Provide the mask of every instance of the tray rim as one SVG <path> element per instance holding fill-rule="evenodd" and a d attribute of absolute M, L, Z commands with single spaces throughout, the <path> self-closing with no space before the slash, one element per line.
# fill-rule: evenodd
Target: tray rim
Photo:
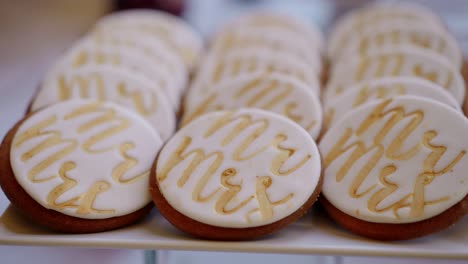
<path fill-rule="evenodd" d="M 90 240 L 81 238 L 86 235 L 79 235 L 80 238 L 73 238 L 73 235 L 62 235 L 53 233 L 42 235 L 32 234 L 13 234 L 5 232 L 4 215 L 8 210 L 13 211 L 13 214 L 25 221 L 28 221 L 9 205 L 2 213 L 0 220 L 0 245 L 19 246 L 49 246 L 72 247 L 99 248 L 137 249 L 148 250 L 161 250 L 229 252 L 262 253 L 293 254 L 307 255 L 346 256 L 385 257 L 422 258 L 453 259 L 468 260 L 468 246 L 465 252 L 452 252 L 441 249 L 430 249 L 423 251 L 411 248 L 411 246 L 398 245 L 398 242 L 394 245 L 373 248 L 369 247 L 353 247 L 333 246 L 330 244 L 323 246 L 311 246 L 297 247 L 279 244 L 264 246 L 262 242 L 254 241 L 233 242 L 225 241 L 219 241 L 199 240 L 189 237 L 185 239 L 172 239 L 165 241 L 160 239 L 156 239 L 151 241 L 134 239 L 118 240 L 112 240 L 108 238 L 98 239 L 94 238 Z M 131 228 L 137 230 L 146 223 L 140 223 L 132 226 Z M 121 232 L 124 234 L 128 231 L 124 228 L 108 232 Z M 162 216 L 153 213 L 148 217 L 162 218 Z M 371 240 L 355 237 L 365 242 L 373 242 Z M 54 235 L 53 239 L 49 239 L 46 235 Z M 38 237 L 31 237 L 31 235 L 35 235 Z M 379 240 L 374 242 L 381 243 Z"/>

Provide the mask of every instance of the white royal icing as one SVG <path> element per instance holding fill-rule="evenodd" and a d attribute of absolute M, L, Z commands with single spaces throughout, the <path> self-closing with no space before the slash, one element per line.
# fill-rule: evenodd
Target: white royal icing
<path fill-rule="evenodd" d="M 318 95 L 320 91 L 320 85 L 317 73 L 302 61 L 287 54 L 275 52 L 271 50 L 258 48 L 249 48 L 245 49 L 240 48 L 231 50 L 226 54 L 219 55 L 214 54 L 206 59 L 188 90 L 185 102 L 187 107 L 191 109 L 203 99 L 205 95 L 211 92 L 215 86 L 214 84 L 218 83 L 223 80 L 227 80 L 244 73 L 261 72 L 276 72 L 290 75 L 307 83 L 311 90 Z"/>
<path fill-rule="evenodd" d="M 460 105 L 464 102 L 465 90 L 464 81 L 458 69 L 444 57 L 436 53 L 426 50 L 404 46 L 380 50 L 369 54 L 365 56 L 356 55 L 345 61 L 341 61 L 332 68 L 331 76 L 324 94 L 324 99 L 326 102 L 333 97 L 342 93 L 352 85 L 361 81 L 393 76 L 402 76 L 419 77 L 433 82 L 446 89 L 457 101 Z"/>
<path fill-rule="evenodd" d="M 364 55 L 368 53 L 371 53 L 383 48 L 390 48 L 396 46 L 407 45 L 411 45 L 419 48 L 428 49 L 444 56 L 458 68 L 461 68 L 463 60 L 461 51 L 454 37 L 445 31 L 435 30 L 422 23 L 412 24 L 404 23 L 404 21 L 381 21 L 371 27 L 364 30 L 356 37 L 349 40 L 344 48 L 337 51 L 332 58 L 333 61 L 346 60 L 346 56 L 351 56 L 357 53 Z"/>
<path fill-rule="evenodd" d="M 163 140 L 167 139 L 175 132 L 176 118 L 171 106 L 168 102 L 166 96 L 162 90 L 144 76 L 118 68 L 107 65 L 92 65 L 93 64 L 74 69 L 70 68 L 60 71 L 56 71 L 44 80 L 38 93 L 31 106 L 32 111 L 54 103 L 75 98 L 87 98 L 96 99 L 100 101 L 112 101 L 133 110 L 148 120 L 151 124 L 160 134 Z"/>
<path fill-rule="evenodd" d="M 206 114 L 195 120 L 177 132 L 162 149 L 158 158 L 156 175 L 161 193 L 173 208 L 186 216 L 203 223 L 215 226 L 237 228 L 255 227 L 273 223 L 286 217 L 296 211 L 309 199 L 319 183 L 321 166 L 319 154 L 314 142 L 303 128 L 286 118 L 273 113 L 257 109 L 242 109 L 234 112 L 223 111 Z"/>
<path fill-rule="evenodd" d="M 303 61 L 318 72 L 322 72 L 322 58 L 319 50 L 311 47 L 301 34 L 280 28 L 248 27 L 250 28 L 236 28 L 221 31 L 215 38 L 214 42 L 211 48 L 214 53 L 224 54 L 231 49 L 242 48 L 253 48 L 253 47 L 273 50 L 282 53 L 289 54 Z"/>
<path fill-rule="evenodd" d="M 174 53 L 173 48 L 168 45 L 156 37 L 133 30 L 117 28 L 107 28 L 109 29 L 99 31 L 97 30 L 88 35 L 88 39 L 89 39 L 98 45 L 115 46 L 121 49 L 126 49 L 138 53 L 143 53 L 151 59 L 157 66 L 158 70 L 163 72 L 163 76 L 165 76 L 168 83 L 171 83 L 170 87 L 176 87 L 181 93 L 186 89 L 188 80 L 188 69 L 181 58 Z M 171 85 L 173 81 L 175 84 Z"/>
<path fill-rule="evenodd" d="M 321 129 L 322 121 L 322 111 L 320 102 L 317 96 L 308 88 L 306 84 L 290 76 L 278 73 L 264 73 L 259 72 L 244 74 L 234 78 L 223 81 L 213 87 L 213 92 L 207 95 L 197 106 L 192 109 L 186 109 L 186 114 L 182 122 L 184 124 L 205 113 L 220 110 L 233 110 L 244 107 L 259 108 L 277 113 L 286 116 L 306 129 L 313 138 L 317 139 Z"/>
<path fill-rule="evenodd" d="M 460 105 L 447 91 L 435 84 L 423 79 L 412 77 L 386 77 L 380 79 L 364 81 L 350 87 L 342 94 L 336 97 L 330 99 L 325 108 L 327 126 L 329 127 L 334 124 L 337 120 L 348 112 L 366 103 L 381 99 L 386 99 L 404 95 L 411 95 L 418 96 L 438 101 L 447 105 L 461 112 Z"/>
<path fill-rule="evenodd" d="M 154 82 L 156 86 L 161 87 L 170 101 L 174 109 L 179 109 L 181 92 L 176 86 L 172 72 L 165 71 L 166 67 L 159 67 L 157 59 L 152 58 L 140 50 L 136 49 L 130 50 L 126 48 L 119 47 L 111 43 L 106 44 L 102 43 L 99 44 L 89 39 L 83 39 L 68 51 L 65 54 L 53 67 L 49 72 L 60 71 L 69 68 L 78 68 L 88 64 L 107 65 L 112 65 L 116 67 L 120 67 L 135 72 L 141 73 Z"/>
<path fill-rule="evenodd" d="M 396 4 L 372 4 L 348 13 L 340 19 L 338 21 L 332 28 L 328 41 L 328 53 L 329 57 L 333 57 L 337 53 L 349 43 L 351 39 L 358 37 L 361 32 L 365 30 L 373 27 L 383 21 L 387 21 L 390 23 L 404 23 L 407 25 L 421 24 L 433 29 L 433 30 L 444 31 L 446 30 L 440 18 L 430 10 L 422 6 L 408 3 L 398 3 Z"/>
<path fill-rule="evenodd" d="M 117 28 L 121 29 L 126 28 L 133 30 L 140 31 L 153 35 L 168 43 L 168 45 L 176 48 L 178 54 L 190 68 L 194 66 L 203 49 L 203 41 L 200 35 L 187 23 L 181 19 L 167 13 L 154 10 L 144 9 L 133 9 L 119 12 L 106 16 L 97 22 L 96 28 L 104 30 L 108 29 Z"/>
<path fill-rule="evenodd" d="M 249 13 L 240 16 L 236 19 L 225 25 L 221 28 L 221 31 L 232 29 L 238 29 L 242 30 L 254 27 L 257 28 L 261 28 L 280 29 L 294 32 L 302 36 L 302 38 L 308 41 L 310 48 L 319 50 L 321 52 L 324 47 L 324 38 L 322 33 L 316 25 L 312 23 L 308 23 L 296 17 L 271 11 L 257 11 Z"/>
<path fill-rule="evenodd" d="M 31 115 L 19 127 L 13 139 L 10 152 L 11 166 L 17 181 L 28 194 L 43 207 L 71 216 L 88 219 L 102 219 L 130 214 L 146 206 L 151 200 L 148 190 L 149 170 L 162 144 L 159 135 L 141 116 L 111 102 L 98 103 L 94 101 L 76 99 L 55 104 Z"/>
<path fill-rule="evenodd" d="M 468 192 L 468 164 L 467 160 L 468 140 L 468 121 L 460 112 L 436 101 L 414 96 L 401 96 L 391 99 L 378 101 L 364 105 L 348 113 L 325 134 L 320 143 L 319 148 L 322 155 L 324 175 L 323 195 L 339 210 L 353 217 L 370 222 L 399 224 L 417 222 L 434 217 L 464 199 Z"/>

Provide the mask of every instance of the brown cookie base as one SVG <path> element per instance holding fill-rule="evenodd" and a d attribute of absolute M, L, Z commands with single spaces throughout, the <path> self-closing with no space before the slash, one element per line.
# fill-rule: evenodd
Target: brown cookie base
<path fill-rule="evenodd" d="M 320 197 L 320 202 L 328 213 L 329 217 L 342 227 L 358 235 L 378 240 L 389 241 L 413 239 L 434 233 L 445 229 L 453 225 L 465 215 L 468 214 L 468 195 L 460 202 L 438 215 L 425 220 L 412 223 L 397 224 L 379 223 L 368 222 L 351 216 L 341 211 L 334 206 L 323 196 Z"/>
<path fill-rule="evenodd" d="M 36 223 L 55 231 L 66 233 L 88 233 L 106 231 L 122 227 L 133 223 L 147 215 L 153 207 L 152 203 L 130 214 L 106 219 L 86 219 L 69 216 L 54 210 L 47 209 L 34 200 L 20 185 L 17 181 L 11 167 L 10 158 L 10 150 L 13 138 L 20 125 L 28 118 L 29 115 L 20 121 L 8 132 L 0 146 L 0 185 L 3 191 L 13 205 L 21 212 Z"/>
<path fill-rule="evenodd" d="M 285 227 L 298 219 L 305 214 L 318 199 L 318 197 L 321 191 L 322 181 L 322 176 L 313 193 L 310 197 L 300 208 L 290 215 L 280 220 L 270 224 L 262 226 L 246 228 L 231 228 L 215 226 L 203 223 L 186 216 L 175 209 L 170 205 L 160 191 L 157 179 L 156 178 L 156 165 L 158 158 L 156 158 L 150 175 L 150 190 L 154 203 L 161 214 L 174 226 L 178 229 L 193 236 L 205 239 L 216 240 L 234 241 L 241 240 L 248 240 L 271 234 Z"/>

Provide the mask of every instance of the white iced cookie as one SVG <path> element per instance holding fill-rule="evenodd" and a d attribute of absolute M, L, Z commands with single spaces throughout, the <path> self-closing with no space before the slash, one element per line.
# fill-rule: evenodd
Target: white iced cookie
<path fill-rule="evenodd" d="M 332 28 L 328 41 L 327 54 L 331 57 L 342 49 L 354 38 L 358 37 L 362 31 L 368 30 L 383 21 L 387 21 L 389 23 L 403 23 L 407 25 L 413 25 L 418 24 L 426 26 L 434 30 L 442 31 L 446 31 L 441 19 L 430 10 L 422 6 L 408 3 L 398 3 L 396 4 L 377 4 L 369 5 L 351 12 L 341 18 Z"/>
<path fill-rule="evenodd" d="M 182 121 L 182 125 L 187 124 L 195 118 L 205 113 L 220 110 L 235 110 L 243 107 L 258 108 L 274 112 L 286 116 L 300 125 L 316 140 L 321 130 L 322 120 L 322 111 L 320 102 L 317 96 L 308 88 L 306 84 L 290 76 L 277 73 L 253 73 L 251 74 L 246 74 L 230 79 L 221 82 L 214 87 L 212 93 L 205 95 L 205 98 L 196 106 L 192 109 L 186 109 L 186 113 Z"/>
<path fill-rule="evenodd" d="M 107 45 L 102 43 L 98 44 L 89 39 L 83 39 L 64 54 L 53 67 L 48 74 L 55 74 L 52 72 L 60 71 L 69 68 L 76 69 L 88 65 L 110 65 L 123 68 L 130 71 L 142 74 L 153 82 L 156 87 L 160 87 L 165 93 L 174 109 L 178 111 L 180 104 L 181 90 L 178 86 L 177 80 L 168 68 L 162 66 L 158 66 L 158 60 L 146 54 L 140 50 L 136 49 L 131 50 L 119 47 L 113 44 L 109 43 Z"/>
<path fill-rule="evenodd" d="M 241 30 L 251 28 L 274 29 L 290 31 L 300 35 L 307 41 L 310 48 L 322 51 L 324 47 L 324 36 L 318 27 L 312 23 L 308 23 L 297 18 L 289 15 L 265 11 L 258 11 L 244 15 L 243 15 L 223 26 L 222 30 L 238 29 Z"/>
<path fill-rule="evenodd" d="M 400 76 L 419 77 L 430 81 L 446 89 L 456 100 L 460 105 L 463 103 L 465 95 L 465 88 L 464 81 L 459 70 L 444 57 L 436 53 L 426 50 L 407 47 L 397 47 L 399 48 L 384 49 L 362 56 L 358 54 L 347 60 L 339 63 L 333 68 L 329 79 L 324 97 L 325 102 L 341 94 L 350 87 L 355 84 L 362 81 L 376 79 L 383 77 Z"/>
<path fill-rule="evenodd" d="M 446 91 L 442 87 L 423 79 L 412 77 L 386 77 L 379 79 L 364 81 L 350 87 L 342 94 L 329 100 L 325 108 L 325 120 L 327 128 L 331 126 L 348 112 L 366 103 L 381 99 L 387 99 L 403 95 L 412 95 L 426 98 L 438 101 L 447 105 L 461 112 L 460 106 L 456 100 Z"/>
<path fill-rule="evenodd" d="M 319 187 L 321 166 L 319 153 L 314 142 L 305 130 L 290 120 L 277 114 L 257 109 L 242 109 L 234 112 L 224 111 L 209 113 L 195 120 L 177 132 L 162 149 L 156 162 L 156 178 L 159 191 L 171 207 L 186 217 L 210 226 L 240 229 L 264 226 L 286 218 L 308 203 L 314 192 Z M 161 203 L 155 203 L 159 207 Z"/>
<path fill-rule="evenodd" d="M 170 47 L 174 47 L 179 55 L 190 69 L 194 66 L 202 52 L 203 48 L 203 41 L 200 35 L 188 24 L 183 20 L 167 13 L 154 10 L 144 9 L 133 9 L 135 10 L 122 11 L 106 16 L 98 21 L 96 25 L 96 30 L 100 30 L 104 31 L 115 28 L 126 29 L 143 32 L 147 34 L 152 35 L 166 42 Z"/>
<path fill-rule="evenodd" d="M 455 38 L 446 31 L 436 30 L 427 26 L 426 24 L 418 24 L 398 23 L 399 21 L 381 21 L 372 27 L 362 31 L 360 35 L 349 40 L 344 48 L 339 50 L 334 54 L 332 54 L 332 61 L 346 60 L 346 57 L 358 54 L 364 55 L 375 52 L 381 49 L 387 49 L 404 45 L 409 45 L 433 51 L 445 57 L 458 68 L 462 68 L 463 56 Z"/>
<path fill-rule="evenodd" d="M 13 139 L 10 152 L 11 166 L 18 183 L 34 200 L 44 207 L 73 217 L 89 219 L 102 219 L 130 214 L 146 206 L 151 200 L 148 191 L 149 173 L 152 163 L 162 144 L 159 134 L 141 117 L 135 113 L 110 102 L 99 103 L 89 100 L 71 100 L 53 105 L 33 114 L 20 125 Z"/>
<path fill-rule="evenodd" d="M 87 35 L 87 39 L 93 42 L 97 45 L 114 46 L 120 49 L 124 49 L 136 53 L 143 54 L 153 61 L 158 70 L 163 72 L 165 76 L 171 76 L 169 82 L 175 82 L 174 86 L 182 93 L 187 87 L 189 70 L 182 59 L 174 53 L 171 47 L 156 37 L 145 33 L 128 29 L 114 28 L 110 28 L 104 31 L 96 31 L 91 34 Z"/>
<path fill-rule="evenodd" d="M 88 98 L 100 101 L 111 101 L 124 106 L 136 112 L 145 118 L 159 133 L 162 139 L 166 140 L 175 132 L 176 120 L 175 114 L 164 93 L 158 86 L 143 76 L 136 73 L 127 71 L 123 69 L 104 65 L 89 65 L 75 69 L 65 69 L 62 71 L 56 71 L 52 74 L 46 77 L 42 84 L 38 93 L 31 106 L 31 111 L 35 111 L 46 106 L 62 101 L 77 98 Z"/>
<path fill-rule="evenodd" d="M 318 95 L 320 92 L 320 87 L 319 78 L 314 69 L 310 68 L 307 64 L 300 60 L 287 54 L 275 52 L 267 49 L 260 49 L 254 48 L 244 49 L 240 49 L 231 50 L 226 54 L 222 55 L 214 54 L 206 59 L 188 90 L 185 102 L 187 107 L 191 109 L 199 103 L 204 96 L 212 91 L 216 84 L 224 80 L 231 79 L 239 75 L 247 73 L 263 72 L 268 73 L 281 73 L 286 74 L 305 82 L 312 91 Z"/>
<path fill-rule="evenodd" d="M 323 158 L 324 176 L 323 195 L 337 209 L 352 217 L 369 222 L 398 224 L 418 222 L 439 215 L 464 199 L 468 192 L 468 165 L 466 153 L 468 149 L 468 121 L 460 112 L 433 100 L 410 96 L 402 96 L 392 99 L 382 100 L 367 104 L 350 112 L 330 129 L 321 140 L 319 148 Z"/>
<path fill-rule="evenodd" d="M 279 28 L 248 27 L 250 28 L 235 28 L 228 30 L 223 30 L 216 35 L 214 42 L 211 47 L 212 52 L 223 54 L 227 53 L 229 50 L 239 48 L 267 48 L 282 53 L 289 54 L 304 61 L 319 72 L 322 72 L 322 58 L 319 49 L 315 49 L 309 45 L 306 39 L 299 33 Z"/>

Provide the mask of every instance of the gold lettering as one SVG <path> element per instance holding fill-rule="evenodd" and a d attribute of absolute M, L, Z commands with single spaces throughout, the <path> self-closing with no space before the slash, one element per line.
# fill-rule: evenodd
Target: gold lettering
<path fill-rule="evenodd" d="M 96 153 L 108 151 L 114 148 L 115 146 L 99 149 L 92 149 L 93 146 L 101 141 L 121 132 L 129 127 L 130 123 L 127 119 L 120 117 L 116 115 L 114 110 L 110 109 L 104 109 L 97 103 L 81 106 L 66 115 L 65 115 L 64 119 L 67 120 L 73 119 L 86 114 L 95 113 L 100 113 L 100 115 L 89 121 L 79 126 L 77 130 L 78 133 L 84 133 L 96 127 L 107 123 L 108 124 L 112 122 L 118 121 L 118 124 L 105 129 L 90 136 L 85 141 L 82 145 L 82 148 L 86 151 L 92 153 Z"/>
<path fill-rule="evenodd" d="M 421 77 L 430 81 L 437 84 L 438 76 L 437 72 L 424 72 L 422 68 L 422 65 L 418 64 L 413 67 L 413 74 L 416 76 Z M 449 86 L 445 86 L 446 88 Z"/>
<path fill-rule="evenodd" d="M 398 169 L 394 164 L 383 167 L 380 171 L 379 176 L 379 180 L 384 186 L 384 187 L 375 192 L 368 200 L 368 209 L 372 212 L 380 213 L 388 210 L 395 206 L 394 204 L 382 209 L 377 208 L 380 203 L 386 198 L 398 189 L 398 185 L 389 181 L 386 177 L 391 175 Z"/>
<path fill-rule="evenodd" d="M 125 83 L 122 82 L 117 85 L 117 89 L 118 93 L 121 97 L 127 97 L 131 98 L 134 106 L 138 113 L 144 116 L 147 116 L 152 114 L 156 112 L 157 108 L 157 100 L 156 96 L 152 91 L 150 94 L 150 98 L 151 102 L 149 107 L 145 107 L 143 100 L 143 96 L 141 92 L 139 91 L 129 92 L 127 91 Z"/>
<path fill-rule="evenodd" d="M 236 124 L 224 138 L 220 141 L 221 146 L 225 146 L 231 142 L 243 132 L 249 128 L 253 127 L 256 128 L 243 138 L 243 139 L 235 149 L 233 153 L 233 159 L 237 161 L 247 160 L 250 159 L 266 149 L 268 145 L 262 147 L 251 153 L 247 155 L 243 155 L 244 153 L 255 140 L 262 135 L 264 131 L 268 128 L 269 124 L 268 120 L 264 119 L 253 121 L 251 116 L 247 115 L 239 116 L 233 119 L 232 116 L 234 112 L 228 112 L 219 118 L 205 131 L 204 136 L 205 138 L 209 137 L 217 131 L 230 124 Z"/>
<path fill-rule="evenodd" d="M 215 205 L 215 209 L 217 213 L 222 214 L 230 214 L 234 213 L 243 207 L 252 200 L 255 196 L 251 196 L 246 199 L 242 201 L 237 205 L 230 209 L 229 210 L 225 208 L 228 203 L 240 192 L 242 183 L 239 185 L 229 183 L 229 179 L 233 177 L 237 174 L 236 170 L 234 168 L 230 168 L 223 171 L 221 175 L 221 183 L 223 187 L 228 188 L 220 197 L 217 201 Z"/>
<path fill-rule="evenodd" d="M 365 74 L 367 71 L 370 65 L 370 60 L 368 57 L 364 57 L 360 62 L 358 66 L 357 65 L 357 70 L 355 76 L 355 81 L 360 81 L 364 79 Z M 337 89 L 339 93 L 341 91 Z"/>
<path fill-rule="evenodd" d="M 104 85 L 102 77 L 97 73 L 90 73 L 87 77 L 79 76 L 73 76 L 67 81 L 64 75 L 60 75 L 57 79 L 57 87 L 58 97 L 60 101 L 69 100 L 72 96 L 72 90 L 76 88 L 79 90 L 79 94 L 80 98 L 90 98 L 90 87 L 92 82 L 96 83 L 95 84 L 96 92 L 95 99 L 100 100 L 104 100 L 105 96 Z"/>
<path fill-rule="evenodd" d="M 263 176 L 259 177 L 257 175 L 256 186 L 256 194 L 255 196 L 258 202 L 259 208 L 254 209 L 248 212 L 246 216 L 249 223 L 250 221 L 250 215 L 258 211 L 260 211 L 261 216 L 263 220 L 267 220 L 273 218 L 273 207 L 283 204 L 290 200 L 295 194 L 290 193 L 281 199 L 275 202 L 271 202 L 268 195 L 266 191 L 271 185 L 272 181 L 271 177 L 267 176 Z"/>
<path fill-rule="evenodd" d="M 287 140 L 287 136 L 283 134 L 278 134 L 272 141 L 271 145 L 280 152 L 274 157 L 270 166 L 270 172 L 278 176 L 283 176 L 288 175 L 292 173 L 304 165 L 311 157 L 310 155 L 305 156 L 305 157 L 290 168 L 285 171 L 281 171 L 281 169 L 286 162 L 290 157 L 294 155 L 295 151 L 294 149 L 283 147 L 279 145 L 286 140 Z"/>
<path fill-rule="evenodd" d="M 444 146 L 432 145 L 431 140 L 437 136 L 437 131 L 427 131 L 424 135 L 422 141 L 423 145 L 427 148 L 431 150 L 431 152 L 426 158 L 423 162 L 423 172 L 420 174 L 418 176 L 415 183 L 413 195 L 413 200 L 411 204 L 411 209 L 410 216 L 415 217 L 419 216 L 424 212 L 425 199 L 424 190 L 425 186 L 430 184 L 437 177 L 443 175 L 449 171 L 462 159 L 466 152 L 467 151 L 462 151 L 450 162 L 442 169 L 438 171 L 435 170 L 435 166 L 446 151 L 447 148 Z"/>
<path fill-rule="evenodd" d="M 224 157 L 223 153 L 218 151 L 207 154 L 201 149 L 197 148 L 186 153 L 185 153 L 191 143 L 192 139 L 189 137 L 184 137 L 181 143 L 170 155 L 166 163 L 162 167 L 161 172 L 157 175 L 159 183 L 160 182 L 164 181 L 167 177 L 171 170 L 183 161 L 190 157 L 193 157 L 189 164 L 183 171 L 177 182 L 177 187 L 182 188 L 188 180 L 191 175 L 202 162 L 212 159 L 214 156 L 214 159 L 198 181 L 192 194 L 193 199 L 200 202 L 208 200 L 215 195 L 219 188 L 214 191 L 205 197 L 201 197 L 201 193 L 208 182 L 216 171 L 220 166 Z"/>
<path fill-rule="evenodd" d="M 77 183 L 77 181 L 70 178 L 66 175 L 68 171 L 73 170 L 77 165 L 73 162 L 66 162 L 61 165 L 58 173 L 60 178 L 63 182 L 50 191 L 47 196 L 46 199 L 47 204 L 53 208 L 57 209 L 72 208 L 77 208 L 78 206 L 77 204 L 81 198 L 78 196 L 70 199 L 64 202 L 60 203 L 56 202 L 58 198 L 66 192 L 74 187 Z"/>
<path fill-rule="evenodd" d="M 78 205 L 77 213 L 80 214 L 84 214 L 95 213 L 108 214 L 113 213 L 116 211 L 112 209 L 111 210 L 107 209 L 97 209 L 93 207 L 94 202 L 97 196 L 98 195 L 106 191 L 110 188 L 110 184 L 108 182 L 104 181 L 96 181 L 88 190 L 88 191 L 81 196 L 81 202 L 79 206 Z"/>
<path fill-rule="evenodd" d="M 127 154 L 127 152 L 135 147 L 134 143 L 127 142 L 123 143 L 118 147 L 120 155 L 124 158 L 124 161 L 118 164 L 112 171 L 112 176 L 113 180 L 121 184 L 127 184 L 132 183 L 149 174 L 148 170 L 145 171 L 128 179 L 122 179 L 123 175 L 138 164 L 138 161 L 134 158 Z"/>
<path fill-rule="evenodd" d="M 192 121 L 197 117 L 207 112 L 213 104 L 213 103 L 217 97 L 217 93 L 212 93 L 212 94 L 204 98 L 195 108 L 192 112 L 184 116 L 181 122 L 181 127 L 185 126 L 186 125 Z"/>
<path fill-rule="evenodd" d="M 55 175 L 48 176 L 47 178 L 37 179 L 36 176 L 49 167 L 55 162 L 63 158 L 75 150 L 78 145 L 77 141 L 72 139 L 63 139 L 61 133 L 58 131 L 50 131 L 46 129 L 57 121 L 56 115 L 51 117 L 41 121 L 31 127 L 18 135 L 14 143 L 14 147 L 20 147 L 25 142 L 37 137 L 41 137 L 47 135 L 48 137 L 41 142 L 25 152 L 21 156 L 21 161 L 26 161 L 32 158 L 46 149 L 57 146 L 64 145 L 61 149 L 50 155 L 33 167 L 28 173 L 28 179 L 32 182 L 37 183 L 44 182 L 56 177 Z"/>
<path fill-rule="evenodd" d="M 76 169 L 76 164 L 73 162 L 68 161 L 68 162 L 63 163 L 59 170 L 59 176 L 63 183 L 59 184 L 53 189 L 49 192 L 46 198 L 47 203 L 51 208 L 55 209 L 62 210 L 66 208 L 76 208 L 76 214 L 83 214 L 98 213 L 107 214 L 112 213 L 116 210 L 105 210 L 97 209 L 93 207 L 94 202 L 98 194 L 103 192 L 109 189 L 110 184 L 105 181 L 98 181 L 93 184 L 88 190 L 88 191 L 78 196 L 76 196 L 64 202 L 57 203 L 57 199 L 65 193 L 77 185 L 77 181 L 68 177 L 67 174 L 70 170 Z"/>

